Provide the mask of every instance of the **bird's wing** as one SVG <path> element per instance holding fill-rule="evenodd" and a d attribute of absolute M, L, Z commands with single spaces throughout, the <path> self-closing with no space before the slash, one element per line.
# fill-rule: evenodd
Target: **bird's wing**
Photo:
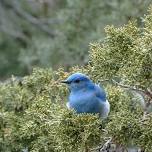
<path fill-rule="evenodd" d="M 100 113 L 100 117 L 105 118 L 108 116 L 110 109 L 110 105 L 107 99 L 106 98 L 106 93 L 103 88 L 96 84 L 95 85 L 95 94 L 97 98 L 97 99 L 100 103 L 101 109 Z"/>
<path fill-rule="evenodd" d="M 96 84 L 95 85 L 95 93 L 96 97 L 100 98 L 102 100 L 106 101 L 106 93 L 103 88 Z"/>

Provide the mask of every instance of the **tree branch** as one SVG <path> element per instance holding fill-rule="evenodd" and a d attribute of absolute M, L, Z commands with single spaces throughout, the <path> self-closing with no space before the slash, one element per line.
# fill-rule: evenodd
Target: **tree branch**
<path fill-rule="evenodd" d="M 15 29 L 11 27 L 13 27 L 9 20 L 9 18 L 7 18 L 8 13 L 6 13 L 6 7 L 4 6 L 2 1 L 0 1 L 0 19 L 1 17 L 0 22 L 0 31 L 7 34 L 8 35 L 16 39 L 20 39 L 25 42 L 26 41 L 28 41 L 28 38 L 19 30 L 13 30 Z"/>
<path fill-rule="evenodd" d="M 12 5 L 8 3 L 4 0 L 2 0 L 2 1 L 4 5 L 9 7 L 9 8 L 13 9 L 15 13 L 21 17 L 26 20 L 30 23 L 34 25 L 42 31 L 49 35 L 50 37 L 54 37 L 55 35 L 55 33 L 51 31 L 49 27 L 43 23 L 38 19 L 33 16 L 25 11 L 25 10 L 22 9 L 19 3 L 20 2 L 18 2 L 15 0 L 12 1 Z"/>
<path fill-rule="evenodd" d="M 110 142 L 111 144 L 112 138 L 111 136 L 110 139 L 106 141 L 107 142 L 103 145 L 96 148 L 94 148 L 90 150 L 91 152 L 94 151 L 103 151 L 107 150 L 107 147 L 108 149 Z"/>
<path fill-rule="evenodd" d="M 114 84 L 123 88 L 129 89 L 134 91 L 142 93 L 152 99 L 152 95 L 151 91 L 147 90 L 149 89 L 145 90 L 139 89 L 134 86 L 132 87 L 127 85 L 121 84 L 113 79 L 112 80 L 112 81 Z"/>

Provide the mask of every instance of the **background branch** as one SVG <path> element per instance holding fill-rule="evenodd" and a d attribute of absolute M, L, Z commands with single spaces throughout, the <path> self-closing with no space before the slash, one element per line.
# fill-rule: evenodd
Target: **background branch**
<path fill-rule="evenodd" d="M 40 20 L 28 13 L 24 10 L 22 8 L 20 5 L 20 3 L 15 0 L 12 1 L 12 3 L 8 3 L 4 0 L 2 0 L 3 5 L 4 5 L 12 9 L 13 9 L 13 10 L 16 14 L 24 19 L 30 23 L 34 25 L 42 31 L 49 35 L 49 36 L 53 38 L 55 35 L 55 34 L 50 28 L 50 27 L 40 21 Z"/>

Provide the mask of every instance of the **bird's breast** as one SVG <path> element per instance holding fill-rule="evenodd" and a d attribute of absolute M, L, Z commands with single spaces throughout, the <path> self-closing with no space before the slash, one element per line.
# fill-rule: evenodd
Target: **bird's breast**
<path fill-rule="evenodd" d="M 70 110 L 72 108 L 76 110 L 77 113 L 94 113 L 94 110 L 91 109 L 94 107 L 96 107 L 95 103 L 96 104 L 97 104 L 95 100 L 94 99 L 94 94 L 91 92 L 85 91 L 87 92 L 83 91 L 85 92 L 71 93 L 69 97 L 69 101 L 68 106 L 69 104 Z M 98 104 L 97 106 L 98 107 Z"/>
<path fill-rule="evenodd" d="M 69 97 L 69 101 L 72 102 L 76 102 L 76 103 L 89 101 L 89 99 L 91 99 L 94 95 L 92 92 L 86 91 L 85 90 L 80 92 L 75 93 L 71 93 Z"/>

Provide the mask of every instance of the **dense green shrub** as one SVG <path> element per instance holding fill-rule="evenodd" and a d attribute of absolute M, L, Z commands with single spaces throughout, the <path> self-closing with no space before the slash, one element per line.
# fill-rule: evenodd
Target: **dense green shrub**
<path fill-rule="evenodd" d="M 150 25 L 152 24 L 152 9 L 149 9 L 149 14 L 144 18 L 145 28 L 138 28 L 134 22 L 130 22 L 126 25 L 124 27 L 118 28 L 111 26 L 106 27 L 106 37 L 102 43 L 91 44 L 90 57 L 90 63 L 85 67 L 73 67 L 68 73 L 61 69 L 54 71 L 50 69 L 34 69 L 32 74 L 21 79 L 18 79 L 13 77 L 7 82 L 0 84 L 0 139 L 0 151 L 16 152 L 28 149 L 29 151 L 36 152 L 36 151 L 43 152 L 56 152 L 60 151 L 75 152 L 81 152 L 96 151 L 96 147 L 101 146 L 110 138 L 112 143 L 124 147 L 124 149 L 130 146 L 136 146 L 147 152 L 151 152 L 152 146 L 151 142 L 152 136 L 151 126 L 152 122 L 152 113 L 146 113 L 152 99 L 151 93 L 152 75 L 151 71 L 152 59 L 151 43 L 152 35 L 152 30 Z M 67 99 L 68 89 L 59 82 L 67 77 L 75 71 L 83 72 L 90 76 L 95 82 L 99 81 L 104 87 L 108 95 L 108 99 L 111 105 L 111 109 L 110 114 L 107 120 L 99 120 L 98 115 L 84 114 L 77 114 L 73 111 L 68 111 L 65 105 Z M 145 101 L 145 108 L 141 107 L 138 101 L 139 99 Z M 133 91 L 138 94 L 136 97 Z M 137 98 L 142 96 L 145 98 Z"/>

